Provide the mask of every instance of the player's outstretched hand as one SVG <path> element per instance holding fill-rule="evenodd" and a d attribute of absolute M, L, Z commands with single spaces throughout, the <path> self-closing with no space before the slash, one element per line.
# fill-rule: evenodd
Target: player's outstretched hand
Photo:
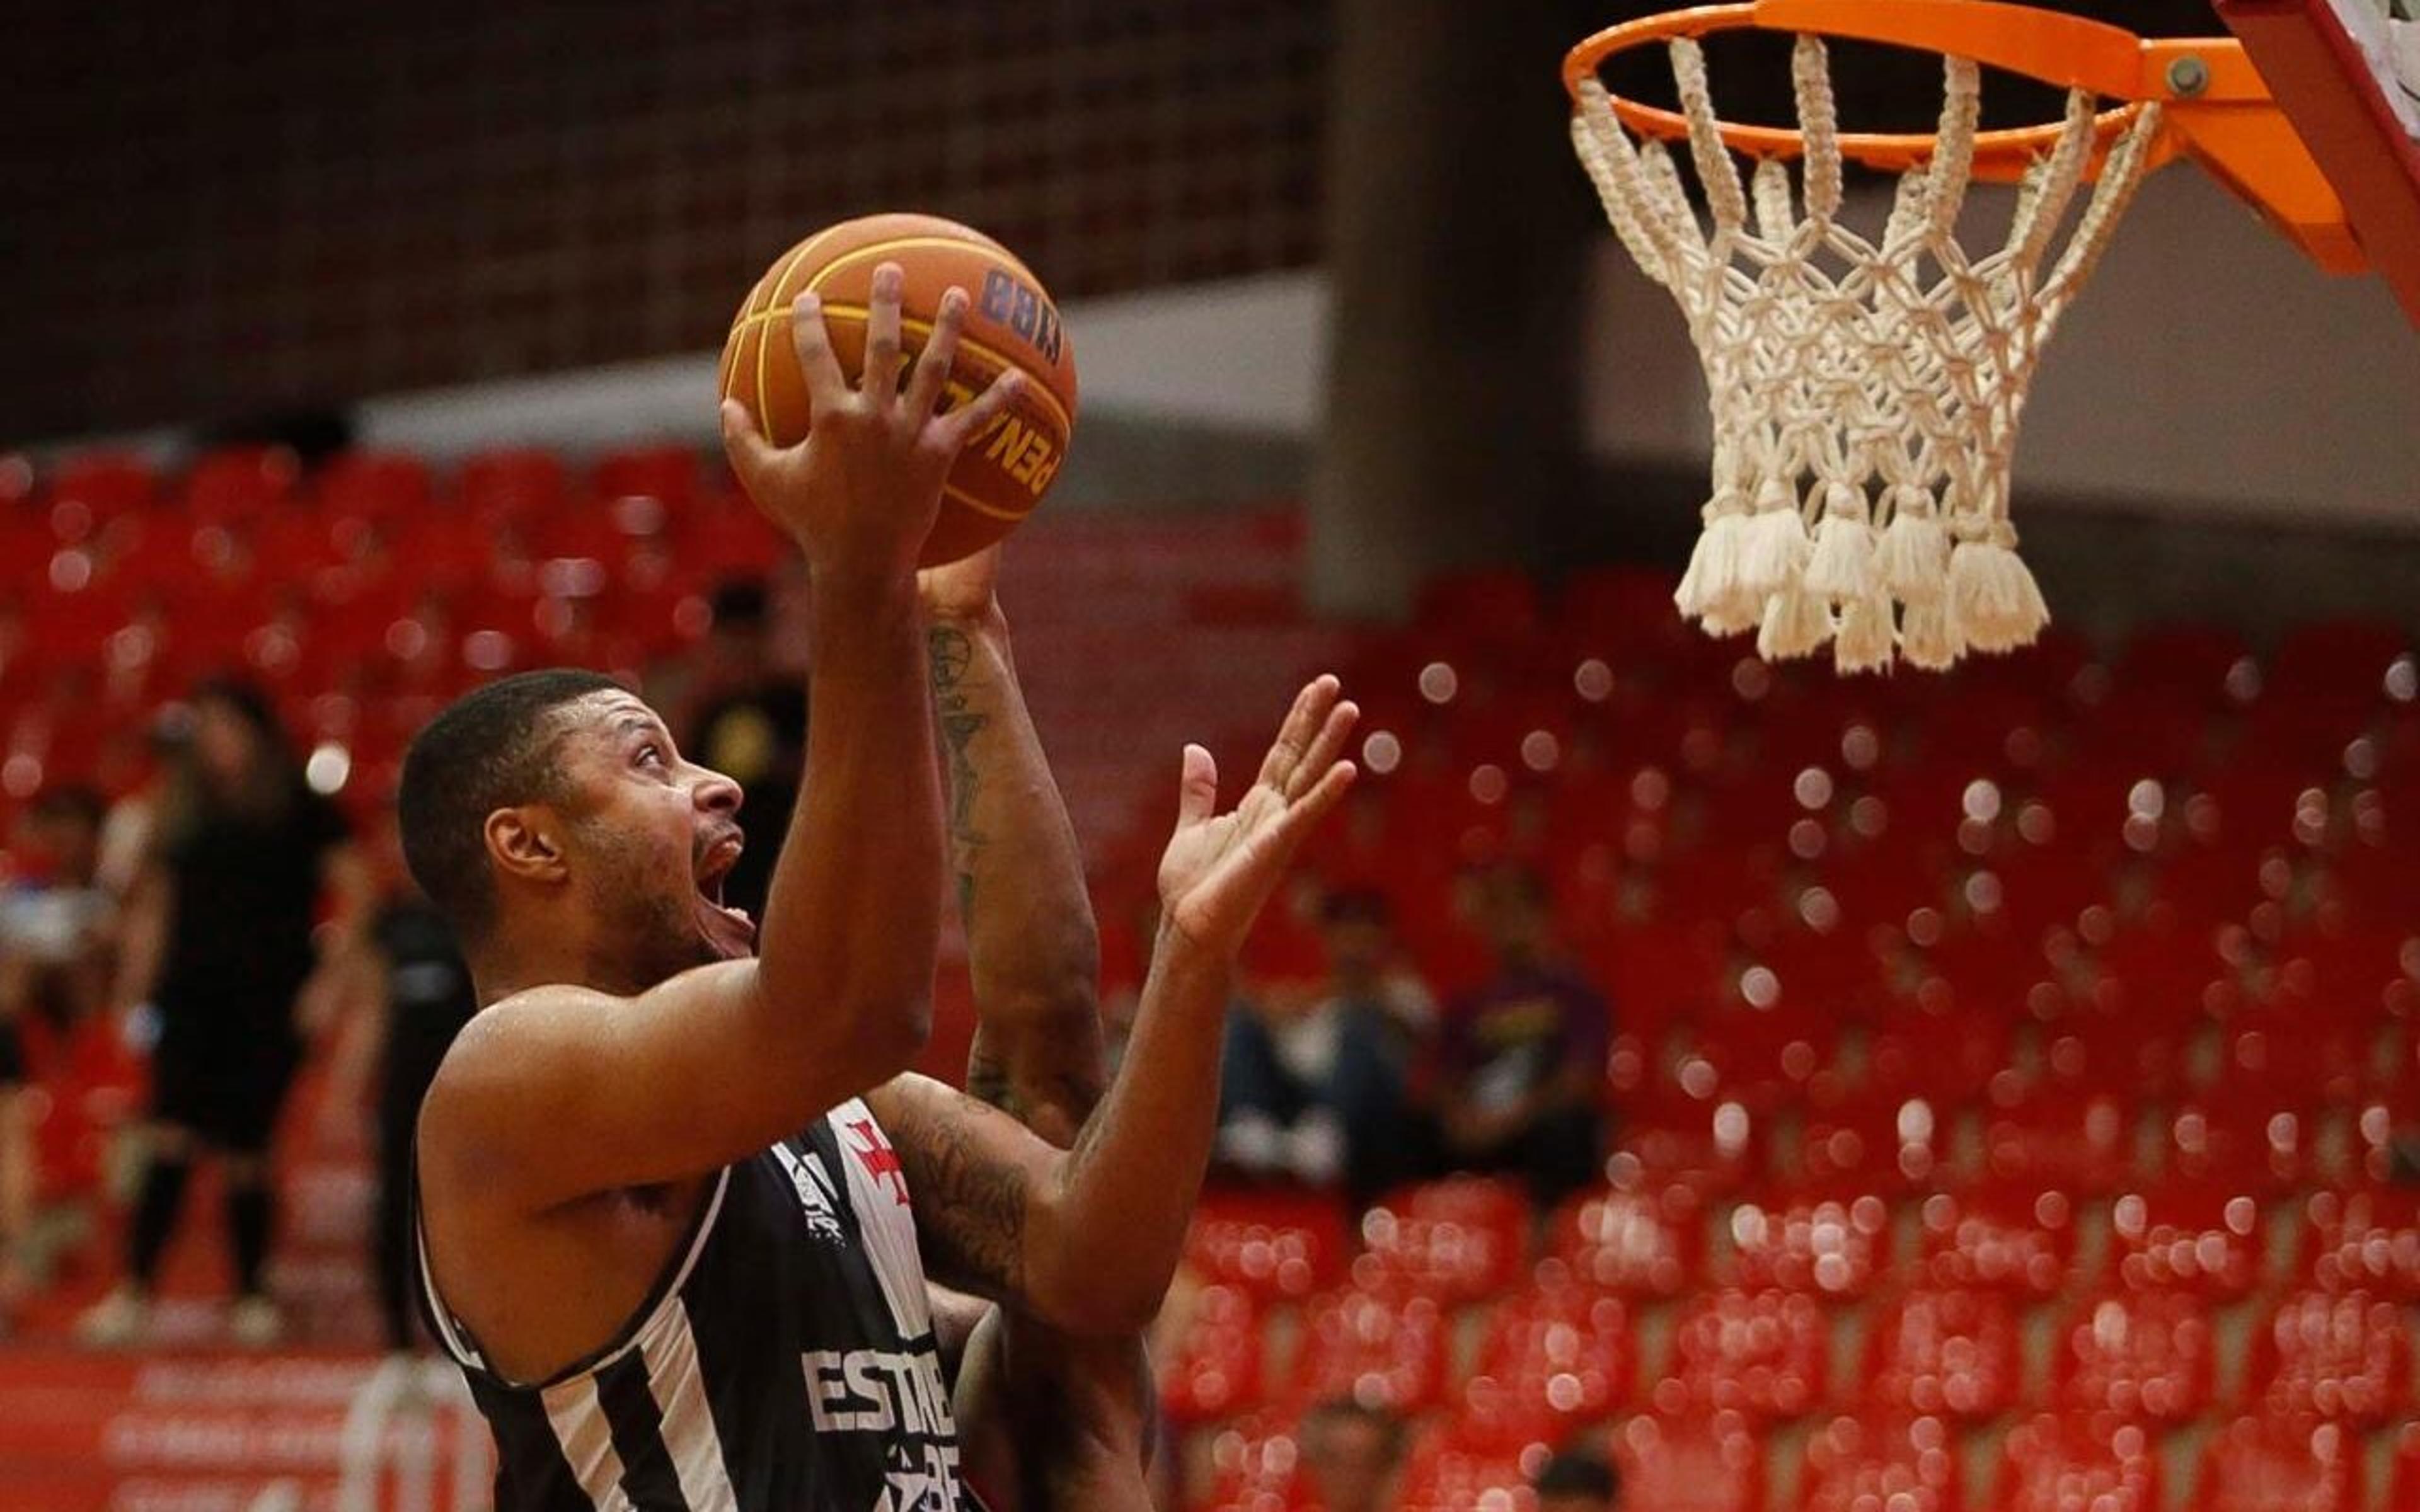
<path fill-rule="evenodd" d="M 726 398 L 721 415 L 726 450 L 738 478 L 758 505 L 794 538 L 815 569 L 839 576 L 895 579 L 909 573 L 938 514 L 941 486 L 961 447 L 985 428 L 1015 393 L 1022 378 L 1011 368 L 969 404 L 938 413 L 969 302 L 963 288 L 946 290 L 931 333 L 902 389 L 901 268 L 887 262 L 875 270 L 867 317 L 862 379 L 852 388 L 841 371 L 816 295 L 800 295 L 788 324 L 810 398 L 811 428 L 804 441 L 778 449 L 768 442 L 745 407 Z"/>
<path fill-rule="evenodd" d="M 1168 924 L 1199 946 L 1231 954 L 1240 947 L 1305 836 L 1343 796 L 1356 777 L 1356 767 L 1339 756 L 1359 715 L 1357 705 L 1342 700 L 1340 681 L 1325 674 L 1301 689 L 1269 751 L 1254 785 L 1231 813 L 1216 814 L 1218 773 L 1208 751 L 1195 745 L 1185 748 L 1178 824 L 1159 864 L 1158 886 Z"/>

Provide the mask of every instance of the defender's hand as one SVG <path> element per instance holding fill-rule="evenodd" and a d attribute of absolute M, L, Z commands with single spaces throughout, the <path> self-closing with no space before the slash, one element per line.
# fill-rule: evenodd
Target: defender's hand
<path fill-rule="evenodd" d="M 964 289 L 949 288 L 904 393 L 900 387 L 902 270 L 892 262 L 876 269 L 868 311 L 863 374 L 854 389 L 845 381 L 832 349 L 817 296 L 802 294 L 794 306 L 789 329 L 810 399 L 811 429 L 803 442 L 784 448 L 771 447 L 743 406 L 726 398 L 721 409 L 726 454 L 751 498 L 796 541 L 814 569 L 839 576 L 894 579 L 909 573 L 938 514 L 942 483 L 964 443 L 986 428 L 1022 381 L 1015 369 L 1003 373 L 973 402 L 937 415 L 969 302 Z"/>
<path fill-rule="evenodd" d="M 1158 885 L 1168 924 L 1198 946 L 1230 954 L 1237 951 L 1304 837 L 1340 800 L 1357 776 L 1353 764 L 1337 759 L 1359 715 L 1356 704 L 1340 701 L 1340 683 L 1332 676 L 1321 676 L 1299 693 L 1253 786 L 1233 812 L 1213 817 L 1218 796 L 1216 765 L 1205 748 L 1186 747 L 1178 824 L 1159 865 Z"/>
<path fill-rule="evenodd" d="M 1001 548 L 997 544 L 954 562 L 919 571 L 917 578 L 920 606 L 927 620 L 936 623 L 982 624 L 1001 619 L 995 592 Z"/>

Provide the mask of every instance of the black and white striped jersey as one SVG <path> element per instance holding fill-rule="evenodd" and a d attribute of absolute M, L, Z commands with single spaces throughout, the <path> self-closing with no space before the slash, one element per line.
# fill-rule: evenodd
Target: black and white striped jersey
<path fill-rule="evenodd" d="M 980 1502 L 961 1489 L 957 1436 L 935 1337 L 904 1175 L 896 1155 L 862 1102 L 851 1100 L 798 1135 L 721 1173 L 688 1240 L 630 1324 L 603 1350 L 538 1384 L 512 1384 L 493 1373 L 438 1296 L 422 1250 L 420 1271 L 443 1345 L 462 1367 L 498 1446 L 497 1512 L 979 1512 Z"/>

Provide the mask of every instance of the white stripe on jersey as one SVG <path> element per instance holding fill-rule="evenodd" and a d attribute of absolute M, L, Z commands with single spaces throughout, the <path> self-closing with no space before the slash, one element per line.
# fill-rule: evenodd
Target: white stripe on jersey
<path fill-rule="evenodd" d="M 660 1434 L 674 1465 L 689 1512 L 737 1512 L 737 1496 L 728 1476 L 723 1450 L 708 1407 L 687 1304 L 675 1293 L 674 1304 L 642 1347 L 650 1390 L 660 1412 Z"/>
<path fill-rule="evenodd" d="M 575 1480 L 597 1512 L 635 1512 L 631 1503 L 620 1485 L 625 1471 L 613 1443 L 609 1421 L 599 1401 L 594 1374 L 585 1372 L 539 1393 L 551 1426 Z"/>
<path fill-rule="evenodd" d="M 860 1236 L 887 1302 L 895 1327 L 902 1340 L 921 1339 L 932 1332 L 929 1302 L 904 1173 L 872 1113 L 861 1100 L 853 1099 L 835 1107 L 826 1118 L 839 1145 L 852 1208 L 858 1216 Z"/>

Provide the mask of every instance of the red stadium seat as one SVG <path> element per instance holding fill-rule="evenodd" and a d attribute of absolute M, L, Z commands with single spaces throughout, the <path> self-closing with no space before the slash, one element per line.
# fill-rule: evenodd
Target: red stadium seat
<path fill-rule="evenodd" d="M 2203 1451 L 2200 1479 L 2194 1504 L 2195 1512 L 2360 1512 L 2364 1505 L 2358 1439 L 2337 1424 L 2248 1418 L 2232 1423 L 2212 1437 Z"/>
<path fill-rule="evenodd" d="M 1655 1382 L 1649 1395 L 1656 1412 L 1668 1415 L 1688 1412 L 1736 1412 L 1757 1419 L 1788 1419 L 1812 1412 L 1826 1399 L 1831 1336 L 1829 1321 L 1814 1298 L 1795 1292 L 1723 1290 L 1702 1293 L 1685 1305 L 1676 1327 L 1667 1377 Z"/>
<path fill-rule="evenodd" d="M 1924 1284 L 1937 1288 L 1994 1291 L 2018 1299 L 2041 1302 L 2065 1290 L 2075 1265 L 2076 1233 L 2072 1203 L 2063 1192 L 1989 1188 L 1954 1196 L 1940 1193 L 1926 1199 L 1920 1209 L 1920 1262 Z"/>
<path fill-rule="evenodd" d="M 2397 1416 L 2410 1404 L 2412 1343 L 2400 1313 L 2393 1304 L 2366 1292 L 2304 1291 L 2283 1299 L 2256 1340 L 2245 1401 L 2269 1417 L 2304 1416 L 2372 1427 Z"/>
<path fill-rule="evenodd" d="M 1873 1191 L 1896 1193 L 1931 1188 L 1938 1179 L 1948 1149 L 1950 1131 L 1935 1103 L 1922 1095 L 1864 1095 L 1836 1108 L 1806 1110 L 1799 1124 L 1795 1145 L 1785 1160 L 1785 1173 L 1799 1186 L 1838 1189 L 1846 1186 Z"/>
<path fill-rule="evenodd" d="M 2314 1174 L 2313 1129 L 2310 1119 L 2298 1109 L 2251 1098 L 2205 1095 L 2177 1104 L 2166 1122 L 2168 1175 L 2189 1182 L 2227 1185 L 2245 1192 L 2271 1196 L 2308 1181 Z"/>
<path fill-rule="evenodd" d="M 1522 1188 L 1511 1182 L 1477 1178 L 1459 1178 L 1400 1190 L 1363 1214 L 1361 1232 L 1366 1253 L 1354 1268 L 1357 1275 L 1367 1272 L 1373 1280 L 1400 1281 L 1420 1293 L 1455 1306 L 1498 1294 L 1518 1284 L 1528 1249 L 1531 1212 Z"/>
<path fill-rule="evenodd" d="M 2044 1415 L 2019 1424 L 2004 1440 L 1993 1512 L 2162 1512 L 2160 1458 L 2145 1430 L 2132 1424 L 2101 1430 L 2083 1422 Z"/>
<path fill-rule="evenodd" d="M 2055 1403 L 2067 1410 L 2108 1415 L 2115 1421 L 2178 1423 L 2196 1416 L 2212 1398 L 2214 1353 L 2209 1310 L 2201 1300 L 2177 1292 L 2118 1293 L 2086 1303 L 2066 1325 L 2057 1344 L 2054 1372 Z"/>
<path fill-rule="evenodd" d="M 1809 1197 L 1737 1204 L 1727 1218 L 1732 1251 L 1721 1269 L 1720 1283 L 1747 1289 L 1777 1288 L 1839 1298 L 1861 1296 L 1890 1268 L 1892 1235 L 1889 1207 L 1880 1196 L 1868 1194 L 1833 1198 Z"/>
<path fill-rule="evenodd" d="M 1984 1127 L 1985 1165 L 1993 1180 L 2012 1184 L 2029 1183 L 2093 1194 L 2112 1192 L 2132 1178 L 2137 1104 L 2133 1099 L 2105 1094 L 2085 1097 L 2063 1095 L 2045 1089 L 1986 1109 Z"/>
<path fill-rule="evenodd" d="M 1679 1294 L 1697 1280 L 1703 1243 L 1704 1213 L 1698 1197 L 1684 1189 L 1654 1193 L 1602 1189 L 1569 1198 L 1552 1224 L 1548 1248 L 1577 1283 L 1625 1296 L 1668 1298 Z"/>
<path fill-rule="evenodd" d="M 2408 1422 L 2401 1426 L 2395 1433 L 2392 1469 L 2386 1505 L 2391 1508 L 2420 1507 L 2420 1422 Z"/>
<path fill-rule="evenodd" d="M 1449 1330 L 1444 1311 L 1434 1298 L 1408 1295 L 1397 1289 L 1350 1287 L 1314 1298 L 1305 1306 L 1302 1339 L 1295 1371 L 1294 1397 L 1304 1404 L 1340 1396 L 1409 1415 L 1439 1405 L 1444 1396 Z"/>
<path fill-rule="evenodd" d="M 1581 1423 L 1598 1422 L 1630 1398 L 1637 1362 L 1627 1311 L 1617 1296 L 1575 1283 L 1558 1262 L 1548 1261 L 1535 1288 L 1506 1299 L 1495 1307 L 1465 1395 L 1468 1412 L 1496 1421 Z"/>
<path fill-rule="evenodd" d="M 1890 1413 L 1934 1415 L 1968 1420 L 1996 1417 L 2015 1403 L 2023 1385 L 2023 1368 L 2015 1314 L 2006 1298 L 1986 1292 L 1924 1290 L 1900 1297 L 1880 1317 L 1869 1340 L 1865 1370 L 1867 1406 Z"/>
<path fill-rule="evenodd" d="M 1262 1319 L 1251 1294 L 1233 1287 L 1209 1286 L 1196 1292 L 1174 1348 L 1157 1361 L 1161 1408 L 1179 1427 L 1226 1418 L 1264 1399 Z"/>
<path fill-rule="evenodd" d="M 1684 1045 L 1670 1072 L 1681 1088 L 1709 1086 L 1714 1098 L 1740 1103 L 1752 1112 L 1764 1113 L 1787 1104 L 1838 1100 L 1837 1077 L 1827 1075 L 1837 1056 L 1838 1021 L 1811 1011 L 1730 1009 L 1709 1016 L 1683 1032 Z M 1767 968 L 1751 966 L 1750 975 Z"/>
<path fill-rule="evenodd" d="M 431 473 L 424 460 L 408 455 L 352 450 L 331 458 L 320 467 L 313 482 L 320 514 L 331 516 L 355 516 L 375 520 L 429 506 L 433 491 Z"/>
<path fill-rule="evenodd" d="M 687 446 L 670 444 L 613 451 L 598 457 L 592 473 L 592 487 L 600 500 L 613 501 L 633 496 L 655 499 L 672 511 L 685 507 L 699 492 L 700 473 L 698 454 Z"/>
<path fill-rule="evenodd" d="M 1611 1436 L 1612 1456 L 1621 1473 L 1624 1504 L 1659 1512 L 1761 1512 L 1766 1504 L 1765 1452 L 1740 1413 L 1725 1412 L 1682 1420 L 1666 1420 L 1645 1415 L 1630 1418 Z"/>
<path fill-rule="evenodd" d="M 1209 1457 L 1213 1482 L 1209 1494 L 1194 1512 L 1315 1512 L 1318 1504 L 1303 1472 L 1300 1437 L 1294 1424 L 1256 1416 L 1220 1430 L 1212 1441 Z"/>
<path fill-rule="evenodd" d="M 2265 1267 L 2268 1236 L 2257 1200 L 2233 1189 L 2168 1186 L 2124 1194 L 2111 1208 L 2111 1249 L 2117 1282 L 2131 1288 L 2182 1289 L 2213 1301 L 2238 1301 L 2259 1286 Z"/>
<path fill-rule="evenodd" d="M 1533 1512 L 1538 1503 L 1528 1484 L 1547 1458 L 1550 1447 L 1542 1441 L 1505 1443 L 1490 1433 L 1450 1423 L 1416 1441 L 1407 1455 L 1393 1507 L 1396 1512 Z"/>
<path fill-rule="evenodd" d="M 2408 1189 L 2366 1188 L 2348 1193 L 2320 1192 L 2304 1201 L 2300 1266 L 2312 1284 L 2330 1291 L 2366 1291 L 2405 1306 L 2420 1302 L 2420 1194 Z"/>
<path fill-rule="evenodd" d="M 1863 1512 L 1883 1508 L 1892 1512 L 1960 1512 L 1963 1506 L 1959 1445 L 1939 1418 L 1920 1416 L 1900 1427 L 1842 1417 L 1811 1433 L 1807 1443 L 1799 1505 L 1801 1512 Z"/>
<path fill-rule="evenodd" d="M 1706 1196 L 1736 1190 L 1761 1164 L 1756 1119 L 1745 1105 L 1734 1101 L 1672 1098 L 1616 1109 L 1617 1130 L 1606 1168 L 1609 1181 L 1619 1189 L 1654 1195 L 1678 1187 Z"/>
<path fill-rule="evenodd" d="M 1965 1101 L 1981 1094 L 1994 1074 L 2009 1066 L 2012 1014 L 1993 1015 L 1945 979 L 1933 976 L 1918 986 L 1917 1006 L 1885 1015 L 1868 1031 L 1866 1089 L 1877 1095 L 1929 1098 L 1943 1105 Z M 1942 1011 L 1930 1011 L 1933 1002 L 1941 1004 Z M 2011 993 L 2010 1007 L 2019 999 Z"/>
<path fill-rule="evenodd" d="M 1207 1280 L 1237 1288 L 1260 1302 L 1302 1299 L 1342 1281 L 1347 1271 L 1349 1237 L 1341 1205 L 1331 1195 L 1292 1192 L 1256 1192 L 1215 1187 L 1204 1192 L 1187 1236 L 1186 1263 Z"/>

